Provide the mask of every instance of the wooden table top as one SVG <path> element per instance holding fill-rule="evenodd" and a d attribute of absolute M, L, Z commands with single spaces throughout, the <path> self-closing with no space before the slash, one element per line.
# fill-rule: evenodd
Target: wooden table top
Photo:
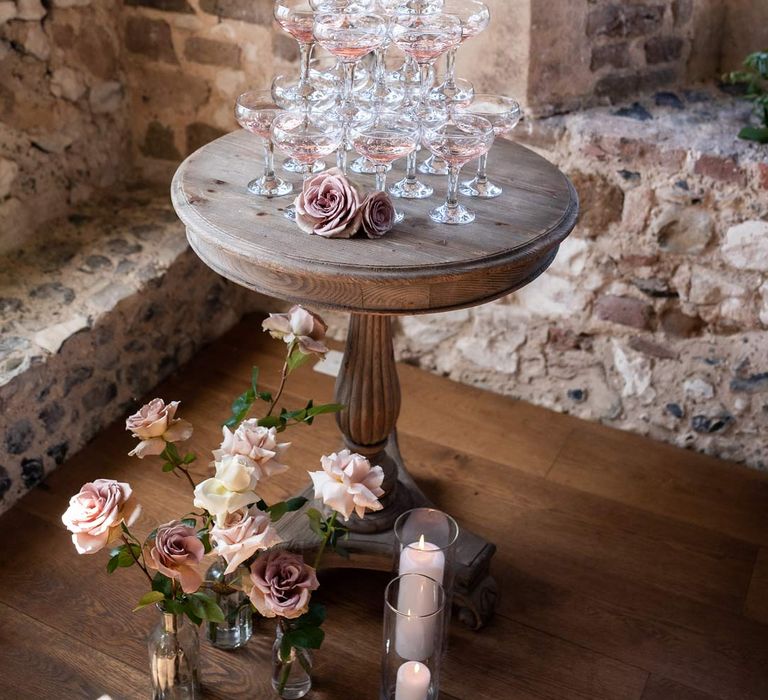
<path fill-rule="evenodd" d="M 436 192 L 428 201 L 397 200 L 397 205 L 406 215 L 405 221 L 383 239 L 330 240 L 305 234 L 281 214 L 294 197 L 260 198 L 247 193 L 246 184 L 260 173 L 262 154 L 261 141 L 243 130 L 218 139 L 192 154 L 178 169 L 171 188 L 174 205 L 187 230 L 189 241 L 203 261 L 224 277 L 262 293 L 295 302 L 365 313 L 425 313 L 479 304 L 504 295 L 530 282 L 550 265 L 561 242 L 575 226 L 579 200 L 569 180 L 553 165 L 527 148 L 499 139 L 490 156 L 490 174 L 505 190 L 501 198 L 467 202 L 477 213 L 477 221 L 465 227 L 435 224 L 426 213 L 445 197 L 446 178 L 428 178 Z M 367 191 L 373 191 L 373 176 L 355 176 L 350 178 Z M 390 183 L 402 175 L 397 168 L 390 175 Z M 300 188 L 300 176 L 291 176 L 296 188 Z"/>
<path fill-rule="evenodd" d="M 399 367 L 404 393 L 399 439 L 413 477 L 438 506 L 499 546 L 492 567 L 501 592 L 495 619 L 478 634 L 454 624 L 442 676 L 440 700 L 766 700 L 768 685 L 768 475 L 462 385 L 403 364 Z M 0 538 L 0 698 L 18 700 L 95 700 L 106 693 L 114 700 L 150 698 L 146 636 L 158 619 L 155 610 L 130 611 L 147 586 L 137 570 L 105 571 L 107 555 L 78 556 L 59 517 L 84 481 L 101 477 L 130 482 L 144 510 L 134 530 L 140 535 L 190 508 L 190 494 L 184 482 L 161 472 L 158 461 L 126 456 L 135 443 L 120 420 L 53 473 L 0 519 L 6 537 Z M 248 385 L 252 364 L 260 365 L 262 388 L 274 391 L 282 363 L 282 347 L 260 331 L 260 318 L 249 318 L 192 360 L 150 395 L 181 400 L 179 415 L 191 421 L 196 429 L 185 449 L 199 453 L 191 471 L 198 481 L 210 475 L 209 452 L 221 439 L 220 425 L 234 397 Z M 315 688 L 306 700 L 375 700 L 378 696 L 384 588 L 389 577 L 375 571 L 321 571 L 318 599 L 328 604 L 327 639 L 316 657 Z M 269 678 L 274 622 L 259 620 L 254 638 L 242 652 L 226 653 L 201 642 L 203 698 L 221 700 L 274 700 Z M 289 471 L 268 483 L 267 500 L 284 497 L 308 482 L 306 471 L 340 443 L 333 416 L 320 416 L 314 425 L 287 433 Z M 306 368 L 293 374 L 283 402 L 289 407 L 333 400 L 334 379 Z M 444 405 L 462 405 L 462 411 L 435 411 Z"/>

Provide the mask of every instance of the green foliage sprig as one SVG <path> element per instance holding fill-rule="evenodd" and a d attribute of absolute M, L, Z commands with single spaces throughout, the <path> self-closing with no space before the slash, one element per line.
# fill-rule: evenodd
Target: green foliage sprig
<path fill-rule="evenodd" d="M 739 138 L 764 144 L 768 142 L 768 51 L 751 53 L 744 61 L 744 65 L 747 70 L 732 72 L 723 76 L 725 81 L 731 84 L 744 85 L 745 89 L 744 97 L 754 103 L 754 112 L 761 121 L 763 126 L 746 126 L 738 134 Z"/>

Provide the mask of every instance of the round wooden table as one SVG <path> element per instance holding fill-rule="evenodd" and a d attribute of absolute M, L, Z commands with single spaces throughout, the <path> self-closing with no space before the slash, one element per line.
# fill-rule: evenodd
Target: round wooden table
<path fill-rule="evenodd" d="M 249 195 L 245 186 L 261 169 L 261 144 L 247 132 L 236 132 L 218 139 L 192 154 L 179 168 L 172 183 L 172 202 L 186 229 L 189 242 L 202 261 L 224 277 L 260 293 L 308 306 L 348 311 L 352 315 L 344 357 L 336 388 L 336 401 L 346 407 L 336 418 L 346 446 L 382 466 L 385 472 L 383 510 L 351 523 L 352 535 L 349 542 L 353 567 L 390 568 L 392 552 L 392 525 L 400 512 L 430 503 L 406 472 L 396 441 L 396 424 L 400 406 L 400 391 L 392 344 L 391 316 L 439 312 L 482 304 L 510 293 L 537 278 L 552 262 L 562 241 L 574 229 L 578 213 L 578 199 L 572 184 L 558 169 L 532 151 L 503 139 L 495 144 L 490 161 L 491 178 L 505 189 L 500 199 L 467 202 L 478 213 L 475 223 L 463 227 L 432 223 L 426 212 L 445 195 L 445 179 L 430 178 L 437 193 L 428 201 L 397 200 L 397 207 L 407 215 L 405 221 L 383 239 L 330 240 L 304 234 L 282 214 L 293 197 L 266 198 Z M 458 544 L 456 590 L 461 620 L 478 629 L 493 613 L 496 590 L 488 568 L 496 547 L 464 529 Z M 299 512 L 282 524 L 297 545 L 310 550 L 316 543 Z M 351 176 L 352 180 L 367 190 L 373 190 L 373 177 Z M 402 176 L 397 169 L 390 174 L 390 183 Z"/>

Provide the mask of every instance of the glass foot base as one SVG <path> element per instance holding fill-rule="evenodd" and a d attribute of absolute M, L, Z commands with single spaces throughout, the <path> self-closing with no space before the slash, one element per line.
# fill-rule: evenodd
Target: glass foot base
<path fill-rule="evenodd" d="M 379 86 L 374 87 L 362 93 L 357 98 L 368 107 L 374 107 L 386 109 L 394 109 L 401 105 L 405 99 L 405 92 L 402 88 L 387 86 L 383 87 Z"/>
<path fill-rule="evenodd" d="M 443 176 L 448 174 L 448 165 L 446 161 L 433 155 L 432 155 L 420 165 L 418 169 L 421 173 L 433 175 L 439 175 Z"/>
<path fill-rule="evenodd" d="M 376 174 L 376 168 L 375 164 L 365 157 L 361 156 L 353 161 L 349 166 L 349 169 L 353 172 L 360 174 Z M 387 172 L 391 171 L 392 165 L 387 165 Z"/>
<path fill-rule="evenodd" d="M 431 210 L 429 214 L 431 219 L 439 223 L 454 225 L 465 225 L 473 222 L 476 217 L 475 212 L 459 204 L 456 207 L 450 208 L 444 203 L 443 205 Z"/>
<path fill-rule="evenodd" d="M 395 210 L 394 221 L 394 225 L 401 223 L 405 218 L 405 217 L 404 213 L 397 210 Z"/>
<path fill-rule="evenodd" d="M 279 178 L 266 178 L 262 176 L 249 182 L 247 186 L 247 191 L 252 194 L 260 196 L 277 197 L 288 195 L 293 192 L 293 185 Z"/>
<path fill-rule="evenodd" d="M 303 165 L 291 157 L 283 162 L 282 166 L 285 171 L 293 173 L 303 173 Z M 326 167 L 325 162 L 321 160 L 316 160 L 312 167 L 312 174 L 323 171 Z"/>
<path fill-rule="evenodd" d="M 405 179 L 403 179 L 389 187 L 389 193 L 394 196 L 399 198 L 414 199 L 425 199 L 429 197 L 434 193 L 434 189 L 430 186 L 420 182 L 417 180 L 412 182 Z"/>
<path fill-rule="evenodd" d="M 284 210 L 283 215 L 286 218 L 292 221 L 295 221 L 297 216 L 295 207 L 296 206 L 292 205 Z"/>
<path fill-rule="evenodd" d="M 481 182 L 475 177 L 473 180 L 462 183 L 460 187 L 460 192 L 465 195 L 478 198 L 489 199 L 499 197 L 503 192 L 502 188 L 494 184 L 489 181 Z"/>
<path fill-rule="evenodd" d="M 475 93 L 473 84 L 469 81 L 461 78 L 456 78 L 452 84 L 444 83 L 438 86 L 431 91 L 429 97 L 430 102 L 443 109 L 468 106 L 472 102 Z"/>

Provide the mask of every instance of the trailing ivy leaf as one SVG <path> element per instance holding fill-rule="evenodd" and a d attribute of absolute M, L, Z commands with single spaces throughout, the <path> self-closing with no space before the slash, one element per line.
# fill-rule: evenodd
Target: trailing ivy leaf
<path fill-rule="evenodd" d="M 143 595 L 139 600 L 137 606 L 132 610 L 135 612 L 143 608 L 163 600 L 165 596 L 161 592 L 153 590 Z"/>
<path fill-rule="evenodd" d="M 196 519 L 190 518 L 183 518 L 180 522 L 189 527 L 194 528 L 196 527 L 197 523 Z"/>
<path fill-rule="evenodd" d="M 318 627 L 299 627 L 289 631 L 286 635 L 289 639 L 291 646 L 310 649 L 318 649 L 321 647 L 325 634 L 323 630 Z"/>
<path fill-rule="evenodd" d="M 294 497 L 287 500 L 286 504 L 288 512 L 294 512 L 298 510 L 304 506 L 308 501 L 308 499 L 302 496 Z"/>

